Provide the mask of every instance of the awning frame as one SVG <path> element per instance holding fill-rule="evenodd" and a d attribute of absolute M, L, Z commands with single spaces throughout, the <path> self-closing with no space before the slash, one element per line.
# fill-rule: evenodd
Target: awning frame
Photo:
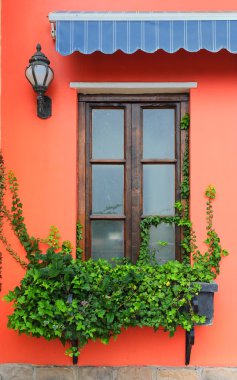
<path fill-rule="evenodd" d="M 50 12 L 48 16 L 50 22 L 63 21 L 203 21 L 207 20 L 214 21 L 237 20 L 237 11 L 227 12 L 77 12 L 71 11 L 69 12 Z"/>

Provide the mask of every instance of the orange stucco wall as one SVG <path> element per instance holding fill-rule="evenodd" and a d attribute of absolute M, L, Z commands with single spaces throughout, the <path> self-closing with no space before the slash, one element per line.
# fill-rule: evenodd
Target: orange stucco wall
<path fill-rule="evenodd" d="M 87 57 L 80 54 L 64 57 L 56 53 L 50 34 L 50 26 L 46 15 L 51 11 L 62 10 L 160 10 L 164 11 L 219 10 L 237 10 L 236 0 L 217 0 L 210 2 L 203 0 L 172 0 L 168 2 L 153 0 L 88 1 L 66 0 L 2 0 L 2 145 L 6 166 L 14 170 L 20 182 L 20 194 L 24 204 L 26 223 L 32 235 L 45 237 L 51 224 L 57 225 L 64 238 L 74 241 L 76 214 L 76 161 L 77 99 L 75 91 L 68 87 L 71 81 L 194 81 L 198 82 L 198 88 L 191 91 L 191 212 L 200 241 L 204 238 L 205 201 L 202 190 L 210 183 L 216 186 L 218 194 L 215 204 L 215 222 L 217 231 L 221 233 L 223 244 L 230 252 L 230 256 L 222 261 L 221 275 L 218 279 L 219 291 L 215 299 L 215 319 L 213 327 L 198 327 L 191 361 L 191 365 L 228 366 L 237 366 L 237 331 L 235 327 L 237 318 L 236 281 L 237 256 L 236 252 L 237 178 L 236 174 L 237 106 L 237 57 L 224 51 L 214 54 L 203 52 L 192 54 L 183 51 L 170 55 L 161 51 L 151 55 L 140 52 L 129 56 L 119 52 L 110 56 L 97 53 Z M 130 329 L 106 346 L 99 343 L 89 343 L 80 355 L 80 365 L 167 365 L 178 366 L 184 364 L 184 332 L 180 329 L 172 340 L 163 332 L 154 333 L 151 329 Z M 6 328 L 7 316 L 11 311 L 11 306 L 0 300 L 0 363 L 71 364 L 71 360 L 64 356 L 64 349 L 59 342 L 48 342 L 18 335 Z M 56 75 L 48 93 L 53 99 L 53 116 L 45 121 L 36 117 L 36 98 L 24 75 L 25 68 L 39 41 L 42 45 L 42 49 L 50 61 Z M 24 274 L 21 268 L 3 251 L 3 281 L 2 296 L 17 284 Z M 20 250 L 19 246 L 13 241 L 14 247 Z"/>

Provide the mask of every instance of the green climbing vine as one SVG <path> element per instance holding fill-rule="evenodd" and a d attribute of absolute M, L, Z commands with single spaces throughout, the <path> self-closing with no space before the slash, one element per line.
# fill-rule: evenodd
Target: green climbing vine
<path fill-rule="evenodd" d="M 56 250 L 60 248 L 60 234 L 58 228 L 55 226 L 51 226 L 49 231 L 49 235 L 44 239 L 41 239 L 41 242 L 46 244 L 50 247 L 54 248 Z"/>
<path fill-rule="evenodd" d="M 190 125 L 190 117 L 189 113 L 187 113 L 182 117 L 180 125 L 181 130 L 188 130 Z"/>
<path fill-rule="evenodd" d="M 12 212 L 8 210 L 6 206 L 4 201 L 5 197 L 6 185 L 6 176 L 4 162 L 2 155 L 0 155 L 0 240 L 3 244 L 4 245 L 7 252 L 20 264 L 22 268 L 26 269 L 27 267 L 27 263 L 25 260 L 21 259 L 19 255 L 15 252 L 11 245 L 8 241 L 5 235 L 4 230 L 4 222 L 6 219 L 9 223 L 15 234 L 16 232 L 16 228 L 17 228 L 13 213 L 14 213 L 16 209 L 15 206 Z M 13 205 L 16 203 L 15 198 L 13 198 L 13 192 L 12 195 L 12 201 Z M 20 220 L 20 224 L 22 224 L 24 220 Z M 19 238 L 19 234 L 16 234 L 18 238 Z"/>
<path fill-rule="evenodd" d="M 189 169 L 189 133 L 186 133 L 185 145 L 185 149 L 183 158 L 182 163 L 182 175 L 183 179 L 181 183 L 181 199 L 189 201 L 190 191 Z M 189 129 L 190 123 L 190 119 L 189 114 L 185 114 L 181 120 L 181 130 L 185 130 L 188 131 Z M 189 209 L 188 201 L 187 204 L 187 214 Z"/>
<path fill-rule="evenodd" d="M 76 225 L 76 258 L 78 259 L 82 259 L 82 255 L 83 251 L 80 246 L 80 243 L 82 239 L 83 241 L 82 226 L 79 221 L 78 221 Z"/>
<path fill-rule="evenodd" d="M 190 117 L 188 113 L 186 113 L 181 120 L 181 131 L 186 131 L 185 144 L 185 148 L 182 163 L 182 171 L 181 194 L 181 198 L 184 205 L 184 209 L 183 212 L 186 219 L 190 218 L 189 217 L 189 208 L 190 186 L 190 173 L 189 166 L 190 168 L 189 149 L 189 137 Z M 182 258 L 183 262 L 190 263 L 190 255 L 192 251 L 191 246 L 192 229 L 190 225 L 186 225 L 182 227 L 183 239 L 181 243 L 182 251 Z"/>

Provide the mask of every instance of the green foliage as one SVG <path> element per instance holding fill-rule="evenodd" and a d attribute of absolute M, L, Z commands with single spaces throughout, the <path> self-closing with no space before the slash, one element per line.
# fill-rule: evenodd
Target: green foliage
<path fill-rule="evenodd" d="M 181 184 L 181 195 L 182 199 L 188 200 L 189 198 L 190 193 L 189 182 L 189 138 L 188 133 L 186 137 L 186 138 L 184 155 L 183 160 L 182 170 L 183 180 Z"/>
<path fill-rule="evenodd" d="M 20 200 L 18 190 L 19 192 L 19 186 L 16 177 L 12 171 L 8 171 L 8 182 L 10 191 L 12 198 L 12 204 L 10 218 L 12 228 L 15 234 L 24 248 L 26 252 L 26 257 L 33 265 L 34 261 L 34 257 L 37 252 L 39 252 L 39 239 L 34 238 L 29 236 L 24 220 L 23 212 L 22 208 L 23 206 Z"/>
<path fill-rule="evenodd" d="M 98 339 L 106 345 L 112 337 L 116 338 L 123 328 L 148 326 L 156 330 L 161 327 L 172 336 L 179 325 L 189 332 L 195 323 L 203 323 L 205 318 L 194 313 L 191 300 L 201 290 L 197 282 L 211 282 L 220 271 L 220 259 L 228 253 L 220 246 L 220 239 L 213 227 L 213 212 L 212 203 L 215 197 L 215 189 L 210 186 L 206 189 L 207 202 L 206 206 L 207 224 L 206 252 L 201 254 L 196 244 L 196 237 L 189 217 L 189 142 L 187 133 L 182 169 L 181 200 L 175 203 L 176 215 L 169 217 L 151 216 L 142 220 L 140 228 L 141 234 L 141 242 L 139 258 L 135 265 L 125 259 L 111 263 L 103 259 L 83 261 L 80 244 L 82 239 L 82 225 L 77 221 L 76 240 L 76 260 L 72 255 L 73 245 L 68 241 L 64 241 L 60 247 L 59 233 L 56 227 L 51 227 L 49 235 L 44 241 L 50 246 L 45 253 L 40 252 L 38 244 L 39 239 L 29 237 L 25 224 L 18 192 L 18 184 L 15 175 L 10 171 L 8 178 L 12 199 L 12 208 L 9 212 L 4 204 L 4 195 L 6 187 L 4 165 L 0 157 L 0 240 L 3 241 L 8 251 L 27 271 L 19 286 L 5 296 L 6 301 L 13 302 L 14 312 L 8 318 L 8 327 L 25 334 L 36 337 L 43 337 L 48 340 L 59 339 L 64 345 L 70 341 L 71 347 L 65 351 L 70 356 L 78 356 L 81 350 L 90 339 L 94 340 Z M 161 223 L 173 224 L 182 228 L 183 238 L 181 243 L 183 262 L 170 261 L 163 265 L 158 264 L 149 248 L 150 230 L 151 226 L 157 226 Z M 11 224 L 14 232 L 26 250 L 26 256 L 29 262 L 28 266 L 11 248 L 3 233 L 3 221 L 4 217 Z M 189 117 L 187 113 L 181 120 L 181 129 L 185 130 L 189 129 Z M 166 246 L 168 242 L 158 241 L 159 248 Z M 190 256 L 194 257 L 191 265 Z"/>
<path fill-rule="evenodd" d="M 216 195 L 216 191 L 214 187 L 211 185 L 209 185 L 206 190 L 205 193 L 206 197 L 210 198 L 211 199 L 215 199 Z"/>
<path fill-rule="evenodd" d="M 0 155 L 0 240 L 5 246 L 6 250 L 21 266 L 24 270 L 27 266 L 27 263 L 23 260 L 20 257 L 12 248 L 10 243 L 8 242 L 3 230 L 4 224 L 4 220 L 7 220 L 10 224 L 18 239 L 20 235 L 17 231 L 21 229 L 18 224 L 22 224 L 24 229 L 24 225 L 23 221 L 22 216 L 18 211 L 16 214 L 22 217 L 18 222 L 18 217 L 15 217 L 15 212 L 19 206 L 20 210 L 22 206 L 19 200 L 17 190 L 17 186 L 14 186 L 14 189 L 11 188 L 12 200 L 12 208 L 11 213 L 7 208 L 4 201 L 5 198 L 6 184 L 7 183 L 4 162 L 1 152 Z"/>
<path fill-rule="evenodd" d="M 181 121 L 181 129 L 186 131 L 185 148 L 182 163 L 182 171 L 181 194 L 181 198 L 185 206 L 182 210 L 183 214 L 185 218 L 189 218 L 189 208 L 190 186 L 190 174 L 189 165 L 190 167 L 189 158 L 189 135 L 188 131 L 190 123 L 190 119 L 189 114 L 185 114 Z M 183 240 L 181 245 L 182 249 L 182 258 L 184 263 L 190 263 L 190 254 L 192 253 L 191 240 L 191 226 L 182 226 L 183 236 Z"/>
<path fill-rule="evenodd" d="M 194 313 L 191 302 L 193 297 L 200 290 L 200 286 L 192 283 L 200 281 L 211 281 L 219 271 L 220 258 L 227 253 L 220 247 L 220 240 L 212 225 L 212 198 L 208 198 L 207 205 L 207 236 L 206 243 L 209 249 L 203 256 L 195 248 L 194 240 L 191 246 L 195 251 L 193 265 L 176 261 L 170 261 L 163 265 L 158 265 L 148 250 L 150 230 L 151 225 L 157 226 L 161 223 L 170 223 L 191 228 L 191 222 L 183 213 L 180 202 L 177 206 L 180 214 L 173 217 L 149 217 L 144 219 L 141 224 L 141 236 L 142 240 L 139 259 L 135 265 L 125 260 L 121 263 L 112 264 L 103 259 L 83 261 L 79 259 L 74 260 L 70 252 L 71 246 L 68 242 L 64 242 L 61 252 L 56 251 L 55 247 L 49 247 L 45 254 L 37 252 L 34 258 L 34 265 L 30 265 L 20 285 L 6 295 L 5 300 L 14 303 L 14 313 L 9 316 L 8 327 L 22 333 L 36 337 L 43 337 L 48 340 L 57 338 L 64 344 L 68 342 L 78 342 L 78 347 L 73 346 L 65 352 L 71 356 L 78 355 L 83 346 L 91 339 L 99 339 L 104 343 L 108 343 L 111 337 L 115 337 L 120 333 L 122 328 L 148 326 L 156 330 L 161 327 L 172 336 L 179 325 L 189 332 L 194 323 L 203 322 L 204 318 Z M 166 242 L 160 242 L 162 246 Z"/>
<path fill-rule="evenodd" d="M 195 238 L 193 249 L 193 257 L 195 262 L 195 266 L 199 267 L 203 270 L 208 273 L 208 272 L 212 273 L 214 278 L 219 274 L 220 270 L 220 263 L 222 256 L 227 256 L 228 252 L 221 247 L 220 243 L 220 239 L 217 233 L 213 227 L 213 207 L 212 203 L 216 195 L 216 191 L 214 187 L 210 185 L 206 190 L 205 194 L 207 198 L 206 207 L 206 218 L 207 226 L 206 224 L 207 237 L 205 241 L 208 248 L 208 250 L 202 255 L 195 245 Z M 193 234 L 194 238 L 195 236 L 194 232 Z"/>
<path fill-rule="evenodd" d="M 191 305 L 191 300 L 198 289 L 189 285 L 198 279 L 198 273 L 190 267 L 185 267 L 177 261 L 169 262 L 162 266 L 147 264 L 136 264 L 126 263 L 113 266 L 105 260 L 90 261 L 73 260 L 70 254 L 57 253 L 51 248 L 43 255 L 39 255 L 40 264 L 28 270 L 20 285 L 6 296 L 5 300 L 14 302 L 14 312 L 9 318 L 8 326 L 18 331 L 36 337 L 43 337 L 49 340 L 59 338 L 64 345 L 67 341 L 78 339 L 78 346 L 79 350 L 91 339 L 100 339 L 103 343 L 107 343 L 111 337 L 120 334 L 122 327 L 127 328 L 131 326 L 146 326 L 153 327 L 156 331 L 160 326 L 173 335 L 178 325 L 189 331 L 194 323 L 200 321 L 200 317 L 194 314 Z"/>
<path fill-rule="evenodd" d="M 52 247 L 57 250 L 58 249 L 60 248 L 60 243 L 59 238 L 60 240 L 60 234 L 58 228 L 54 226 L 51 226 L 50 229 L 49 234 L 45 239 L 41 239 L 41 242 L 45 243 L 50 247 Z"/>
<path fill-rule="evenodd" d="M 83 238 L 82 231 L 82 226 L 79 221 L 78 221 L 76 225 L 76 258 L 81 260 L 83 251 L 80 247 L 80 243 Z"/>
<path fill-rule="evenodd" d="M 190 115 L 187 113 L 182 117 L 181 122 L 181 127 L 180 125 L 181 130 L 185 130 L 189 129 L 190 123 Z"/>

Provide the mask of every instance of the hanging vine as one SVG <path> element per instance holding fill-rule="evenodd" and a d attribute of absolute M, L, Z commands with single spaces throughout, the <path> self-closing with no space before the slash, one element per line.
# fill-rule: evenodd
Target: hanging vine
<path fill-rule="evenodd" d="M 6 188 L 6 178 L 4 162 L 2 154 L 0 154 L 0 240 L 3 244 L 4 245 L 6 250 L 20 265 L 23 269 L 27 269 L 27 263 L 22 259 L 20 257 L 14 250 L 11 245 L 8 241 L 5 235 L 3 230 L 4 226 L 4 220 L 7 220 L 15 233 L 15 226 L 13 217 L 11 213 L 7 208 L 5 205 L 4 201 Z"/>

